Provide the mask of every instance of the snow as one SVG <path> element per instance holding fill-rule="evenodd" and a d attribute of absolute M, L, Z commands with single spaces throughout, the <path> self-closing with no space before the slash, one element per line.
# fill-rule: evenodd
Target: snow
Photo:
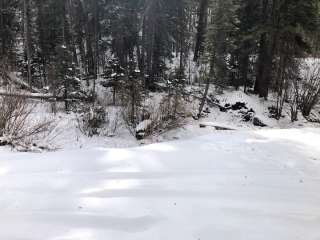
<path fill-rule="evenodd" d="M 165 239 L 180 240 L 216 239 L 233 240 L 320 240 L 320 221 L 320 129 L 305 129 L 245 131 L 217 131 L 211 134 L 187 140 L 156 144 L 134 148 L 115 148 L 90 147 L 79 149 L 72 149 L 40 154 L 11 152 L 6 148 L 0 148 L 0 227 L 0 239 L 9 240 L 101 240 L 110 239 L 133 240 L 161 240 Z"/>
<path fill-rule="evenodd" d="M 153 122 L 149 119 L 147 120 L 143 120 L 145 121 L 140 122 L 136 128 L 136 130 L 137 132 L 142 131 L 148 130 L 147 129 L 152 123 Z"/>
<path fill-rule="evenodd" d="M 54 122 L 54 128 L 52 131 L 41 136 L 39 140 L 35 139 L 33 140 L 40 146 L 45 146 L 54 149 L 62 149 L 75 150 L 84 148 L 103 147 L 111 147 L 115 148 L 122 147 L 129 147 L 138 146 L 139 144 L 133 135 L 132 136 L 120 118 L 120 113 L 121 113 L 117 107 L 108 107 L 107 112 L 107 122 L 101 132 L 101 136 L 87 137 L 79 128 L 80 114 L 72 113 L 66 114 L 62 112 L 64 107 L 63 104 L 58 104 L 58 109 L 61 110 L 56 115 L 52 115 L 50 104 L 39 104 L 34 111 L 34 119 L 47 119 Z"/>
<path fill-rule="evenodd" d="M 220 123 L 210 122 L 200 122 L 199 126 L 202 127 L 212 127 L 216 129 L 229 130 L 236 130 L 236 128 L 234 128 L 229 125 L 224 125 Z"/>
<path fill-rule="evenodd" d="M 198 121 L 193 119 L 192 116 L 198 114 L 199 102 L 195 100 L 186 104 L 187 117 L 184 121 L 181 127 L 160 133 L 155 133 L 141 141 L 137 141 L 134 134 L 129 131 L 122 117 L 122 110 L 120 106 L 113 106 L 108 103 L 112 101 L 112 95 L 105 92 L 98 88 L 97 91 L 99 100 L 106 109 L 107 117 L 105 126 L 101 130 L 101 136 L 86 137 L 79 129 L 79 122 L 81 115 L 73 112 L 65 113 L 63 103 L 57 103 L 58 111 L 56 115 L 52 114 L 52 104 L 39 101 L 35 101 L 36 106 L 32 119 L 40 121 L 44 119 L 54 122 L 55 127 L 51 132 L 32 140 L 39 146 L 43 146 L 53 149 L 75 149 L 99 147 L 107 147 L 111 148 L 126 147 L 135 147 L 144 144 L 163 142 L 180 139 L 184 140 L 208 134 L 213 134 L 217 132 L 216 128 L 210 126 L 214 125 L 230 129 L 241 130 L 256 130 L 261 128 L 254 126 L 252 122 L 244 122 L 239 111 L 235 111 L 221 112 L 218 107 L 209 108 L 210 113 Z M 216 94 L 215 97 L 219 100 L 221 105 L 229 104 L 233 104 L 237 102 L 245 102 L 248 108 L 253 108 L 260 120 L 268 125 L 267 129 L 308 128 L 318 128 L 320 124 L 309 122 L 299 114 L 299 121 L 291 124 L 290 113 L 290 107 L 285 105 L 283 113 L 285 116 L 278 121 L 269 117 L 268 107 L 275 104 L 274 100 L 270 97 L 268 101 L 263 100 L 254 95 L 250 95 L 246 94 L 241 91 L 231 91 L 227 90 L 222 94 Z M 157 114 L 159 110 L 159 105 L 163 99 L 164 93 L 155 93 L 145 100 L 144 105 L 149 106 L 150 114 Z M 150 123 L 148 121 L 138 124 L 143 128 Z M 200 128 L 200 123 L 209 126 L 205 128 Z M 319 116 L 320 108 L 313 113 Z M 40 96 L 35 93 L 34 96 Z"/>
<path fill-rule="evenodd" d="M 298 121 L 293 123 L 291 122 L 290 111 L 290 106 L 287 104 L 284 105 L 283 113 L 284 117 L 279 120 L 273 118 L 269 118 L 269 112 L 268 108 L 276 105 L 276 98 L 271 93 L 268 100 L 262 99 L 255 95 L 251 94 L 246 94 L 240 90 L 236 91 L 232 90 L 227 90 L 222 94 L 214 96 L 220 101 L 220 105 L 224 106 L 227 103 L 231 104 L 235 104 L 237 102 L 245 102 L 248 109 L 252 108 L 255 112 L 255 116 L 259 118 L 263 122 L 267 124 L 269 128 L 281 129 L 286 128 L 315 127 L 319 127 L 320 125 L 316 123 L 310 123 L 299 113 Z M 231 128 L 242 129 L 259 129 L 259 127 L 253 126 L 252 122 L 248 122 L 242 121 L 241 116 L 238 111 L 231 111 L 226 113 L 222 113 L 218 108 L 214 108 L 210 109 L 211 113 L 203 120 L 207 122 L 212 122 L 219 123 L 225 126 L 230 126 Z"/>

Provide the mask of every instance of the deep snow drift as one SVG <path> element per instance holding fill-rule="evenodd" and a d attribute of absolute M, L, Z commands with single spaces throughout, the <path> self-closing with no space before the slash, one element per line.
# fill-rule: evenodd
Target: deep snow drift
<path fill-rule="evenodd" d="M 186 141 L 155 144 L 139 148 L 117 149 L 96 148 L 76 150 L 66 150 L 53 153 L 15 153 L 0 147 L 0 240 L 104 240 L 108 239 L 121 240 L 193 240 L 219 239 L 228 240 L 316 240 L 320 239 L 320 129 L 286 130 L 240 131 L 224 131 Z"/>

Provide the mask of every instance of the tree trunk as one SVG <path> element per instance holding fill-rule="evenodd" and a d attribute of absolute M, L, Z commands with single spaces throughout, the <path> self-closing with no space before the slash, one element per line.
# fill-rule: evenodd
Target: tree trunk
<path fill-rule="evenodd" d="M 272 68 L 274 56 L 278 42 L 278 28 L 280 13 L 279 0 L 273 0 L 272 4 L 271 19 L 271 28 L 269 25 L 269 30 L 263 33 L 262 34 L 260 40 L 260 48 L 257 73 L 255 87 L 255 93 L 259 94 L 259 97 L 268 98 L 269 87 L 271 82 L 272 74 Z M 268 12 L 268 0 L 263 0 L 263 12 L 262 16 L 264 20 L 263 21 L 263 26 L 267 26 Z"/>
<path fill-rule="evenodd" d="M 30 25 L 30 21 L 29 0 L 24 0 L 24 24 L 25 40 L 25 44 L 27 59 L 27 81 L 30 87 L 32 86 L 32 79 L 31 60 L 31 44 Z"/>
<path fill-rule="evenodd" d="M 4 23 L 4 12 L 5 8 L 4 4 L 4 0 L 0 0 L 0 9 L 3 11 L 0 11 L 1 16 L 0 17 L 0 29 L 1 45 L 1 55 L 2 57 L 5 53 L 5 41 L 4 26 L 5 28 Z"/>
<path fill-rule="evenodd" d="M 194 55 L 194 61 L 197 62 L 200 56 L 204 49 L 204 43 L 205 33 L 207 25 L 208 9 L 209 0 L 201 0 L 200 3 L 198 13 L 198 23 L 197 28 L 196 43 Z"/>
<path fill-rule="evenodd" d="M 259 95 L 261 91 L 261 87 L 264 75 L 265 69 L 265 63 L 267 56 L 267 32 L 263 32 L 260 37 L 259 48 L 258 64 L 257 69 L 256 79 L 254 88 L 254 92 Z M 268 8 L 269 0 L 263 0 L 262 4 L 262 8 L 261 21 L 262 25 L 265 26 L 267 22 L 268 16 Z"/>
<path fill-rule="evenodd" d="M 206 85 L 204 93 L 202 98 L 201 101 L 199 108 L 198 114 L 197 116 L 199 120 L 201 118 L 201 114 L 203 110 L 204 106 L 206 102 L 209 89 L 210 85 L 210 78 L 208 77 L 206 77 Z"/>
<path fill-rule="evenodd" d="M 98 34 L 99 28 L 98 30 L 99 22 L 98 4 L 98 0 L 95 0 L 94 3 L 94 44 L 95 48 L 94 55 L 94 75 L 93 86 L 93 96 L 94 100 L 96 97 L 96 82 L 98 77 L 99 67 L 99 47 L 98 42 L 99 38 Z M 93 102 L 93 104 L 95 104 L 95 100 Z"/>

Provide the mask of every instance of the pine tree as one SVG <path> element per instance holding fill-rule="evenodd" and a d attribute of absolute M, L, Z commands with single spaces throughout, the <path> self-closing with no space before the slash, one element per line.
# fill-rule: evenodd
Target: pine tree
<path fill-rule="evenodd" d="M 209 51 L 210 59 L 211 71 L 214 75 L 216 87 L 222 88 L 230 84 L 230 67 L 232 59 L 230 59 L 230 55 L 234 50 L 234 35 L 237 29 L 236 25 L 238 21 L 235 13 L 238 7 L 232 0 L 213 0 L 211 4 L 212 11 L 211 22 L 209 26 L 207 37 L 207 50 Z"/>
<path fill-rule="evenodd" d="M 18 31 L 18 24 L 17 19 L 19 15 L 18 14 L 18 7 L 19 1 L 17 0 L 0 0 L 0 54 L 1 58 L 10 58 L 10 60 L 14 60 L 12 56 L 16 55 L 15 54 L 14 44 L 15 42 L 15 37 Z"/>
<path fill-rule="evenodd" d="M 236 60 L 236 65 L 234 70 L 237 72 L 237 77 L 233 83 L 235 87 L 244 86 L 245 93 L 250 86 L 251 88 L 254 81 L 253 77 L 254 69 L 254 65 L 253 56 L 256 55 L 257 45 L 256 46 L 257 38 L 257 23 L 259 20 L 259 8 L 260 4 L 259 1 L 253 0 L 239 0 L 239 7 L 236 12 L 237 18 L 238 19 L 237 28 L 235 36 L 235 49 L 233 53 Z"/>
<path fill-rule="evenodd" d="M 205 46 L 205 36 L 207 28 L 208 16 L 209 0 L 200 0 L 199 3 L 197 17 L 198 22 L 197 23 L 197 29 L 195 46 L 194 55 L 194 61 L 197 62 L 200 56 L 203 54 Z"/>

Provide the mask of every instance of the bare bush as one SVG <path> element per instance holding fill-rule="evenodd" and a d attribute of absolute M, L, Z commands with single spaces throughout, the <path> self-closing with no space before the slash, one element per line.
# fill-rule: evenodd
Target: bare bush
<path fill-rule="evenodd" d="M 20 145 L 27 142 L 30 142 L 32 137 L 49 130 L 52 122 L 44 120 L 42 121 L 36 122 L 32 119 L 31 115 L 35 105 L 28 104 L 25 98 L 13 97 L 8 96 L 4 96 L 0 98 L 0 138 L 3 145 L 7 144 L 16 145 Z"/>
<path fill-rule="evenodd" d="M 184 124 L 184 121 L 188 114 L 186 109 L 186 105 L 182 97 L 178 95 L 165 95 L 158 104 L 151 104 L 148 109 L 143 114 L 142 121 L 138 125 L 135 130 L 135 135 L 137 139 L 141 139 L 149 136 L 161 133 L 180 127 Z M 192 116 L 191 112 L 189 115 Z"/>
<path fill-rule="evenodd" d="M 307 61 L 303 64 L 302 65 L 301 77 L 300 81 L 296 85 L 299 97 L 298 98 L 299 104 L 299 108 L 300 108 L 303 115 L 304 116 L 309 116 L 314 106 L 318 103 L 320 94 L 320 60 L 313 60 L 311 61 Z"/>
<path fill-rule="evenodd" d="M 98 105 L 94 107 L 90 106 L 86 106 L 81 112 L 83 112 L 77 116 L 77 128 L 85 135 L 89 137 L 93 137 L 95 135 L 112 137 L 115 136 L 121 122 L 122 124 L 121 113 L 121 109 L 118 107 L 110 107 L 108 108 L 102 105 Z"/>
<path fill-rule="evenodd" d="M 301 79 L 298 77 L 294 77 L 291 81 L 289 86 L 287 90 L 287 98 L 290 109 L 290 113 L 291 121 L 294 122 L 298 120 L 298 113 L 300 108 L 299 104 L 300 98 L 300 91 Z"/>
<path fill-rule="evenodd" d="M 313 59 L 307 59 L 302 62 L 296 61 L 296 66 L 292 72 L 299 70 L 299 74 L 290 74 L 289 81 L 283 81 L 287 85 L 282 85 L 281 91 L 278 91 L 277 111 L 276 118 L 280 118 L 283 106 L 285 101 L 288 102 L 290 109 L 291 121 L 293 122 L 298 120 L 298 113 L 300 109 L 302 115 L 306 117 L 310 115 L 312 108 L 318 103 L 320 94 L 320 61 Z"/>
<path fill-rule="evenodd" d="M 8 67 L 7 60 L 5 58 L 1 58 L 3 59 L 0 59 L 0 83 L 3 85 L 7 85 L 9 83 L 10 79 L 8 72 L 10 71 L 8 71 L 9 65 Z"/>
<path fill-rule="evenodd" d="M 83 112 L 77 119 L 78 123 L 78 127 L 81 132 L 87 136 L 91 137 L 95 135 L 99 135 L 100 133 L 101 128 L 102 128 L 106 121 L 106 112 L 104 107 L 100 106 L 91 107 L 93 106 L 91 106 L 86 108 Z"/>

